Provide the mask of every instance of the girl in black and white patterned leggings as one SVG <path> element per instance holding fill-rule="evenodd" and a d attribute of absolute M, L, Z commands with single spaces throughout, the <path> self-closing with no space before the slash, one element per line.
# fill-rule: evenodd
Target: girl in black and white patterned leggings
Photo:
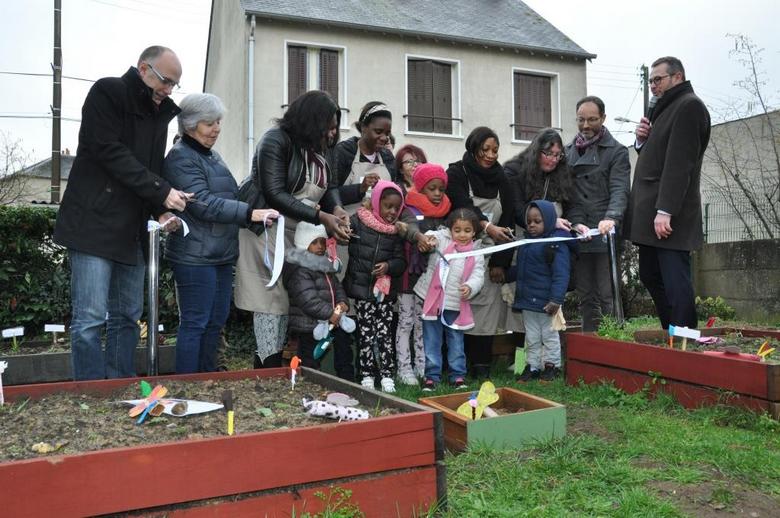
<path fill-rule="evenodd" d="M 399 277 L 406 268 L 402 239 L 395 224 L 403 207 L 403 196 L 399 187 L 392 182 L 380 181 L 373 187 L 370 209 L 362 206 L 350 220 L 353 236 L 349 244 L 349 263 L 344 282 L 344 286 L 348 295 L 356 300 L 355 306 L 357 316 L 359 356 L 359 369 L 362 385 L 368 388 L 374 388 L 375 371 L 379 370 L 381 390 L 390 393 L 395 392 L 393 376 L 394 358 L 393 346 L 394 338 L 391 333 L 392 315 L 392 303 L 396 297 L 393 279 Z M 375 358 L 374 344 L 378 352 Z"/>

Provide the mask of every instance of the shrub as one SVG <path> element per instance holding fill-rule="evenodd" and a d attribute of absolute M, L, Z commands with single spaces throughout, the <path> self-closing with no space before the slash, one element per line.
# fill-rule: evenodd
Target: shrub
<path fill-rule="evenodd" d="M 714 316 L 722 320 L 732 320 L 736 318 L 736 313 L 735 309 L 728 305 L 722 297 L 718 296 L 714 298 L 712 297 L 702 298 L 697 296 L 695 300 L 698 319 L 705 321 L 710 317 Z"/>

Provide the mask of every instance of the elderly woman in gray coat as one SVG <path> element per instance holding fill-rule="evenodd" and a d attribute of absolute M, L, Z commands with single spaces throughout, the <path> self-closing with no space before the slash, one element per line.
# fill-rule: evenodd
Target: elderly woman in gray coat
<path fill-rule="evenodd" d="M 190 94 L 180 102 L 179 127 L 181 139 L 171 149 L 164 162 L 163 176 L 171 185 L 195 195 L 180 217 L 190 229 L 187 237 L 180 231 L 169 236 L 165 256 L 171 262 L 174 274 L 180 316 L 176 353 L 176 373 L 207 372 L 217 370 L 216 354 L 220 336 L 229 312 L 232 289 L 233 266 L 238 256 L 238 229 L 253 222 L 272 221 L 278 214 L 274 209 L 255 209 L 237 199 L 237 183 L 219 155 L 212 149 L 218 138 L 225 109 L 220 99 L 212 94 Z"/>
<path fill-rule="evenodd" d="M 575 196 L 568 215 L 574 229 L 582 234 L 592 228 L 597 228 L 604 235 L 621 224 L 628 200 L 630 180 L 630 166 L 627 148 L 614 139 L 604 124 L 606 118 L 604 103 L 599 97 L 588 96 L 576 103 L 579 134 L 564 150 L 573 174 Z M 614 313 L 607 245 L 603 239 L 593 239 L 587 242 L 580 243 L 579 257 L 576 263 L 576 288 L 580 303 L 583 331 L 596 331 L 602 315 Z"/>

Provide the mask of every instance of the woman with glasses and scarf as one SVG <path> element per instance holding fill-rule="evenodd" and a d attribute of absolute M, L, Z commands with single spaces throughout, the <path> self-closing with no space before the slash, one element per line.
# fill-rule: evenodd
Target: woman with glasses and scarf
<path fill-rule="evenodd" d="M 468 136 L 465 143 L 466 150 L 461 160 L 450 164 L 447 173 L 448 179 L 447 194 L 452 204 L 452 210 L 467 208 L 473 210 L 480 220 L 480 227 L 477 232 L 484 235 L 482 243 L 483 247 L 499 244 L 513 240 L 514 218 L 514 204 L 504 169 L 498 161 L 499 138 L 491 128 L 477 127 Z M 508 306 L 501 296 L 501 287 L 505 280 L 505 269 L 511 263 L 512 251 L 493 254 L 489 259 L 482 290 L 470 301 L 476 326 L 465 333 L 465 342 L 466 355 L 474 375 L 481 378 L 489 376 L 490 366 L 492 359 L 492 344 L 494 335 L 500 330 L 511 330 L 507 320 Z"/>
<path fill-rule="evenodd" d="M 272 267 L 282 265 L 275 263 L 275 255 L 277 232 L 282 232 L 285 250 L 293 246 L 296 225 L 300 221 L 324 225 L 329 235 L 346 242 L 348 238 L 348 217 L 341 204 L 336 176 L 330 168 L 326 155 L 338 141 L 340 114 L 340 108 L 326 92 L 310 91 L 295 99 L 275 127 L 267 131 L 257 146 L 253 163 L 253 171 L 249 181 L 257 194 L 253 203 L 257 206 L 265 205 L 278 211 L 285 219 L 284 226 L 277 225 L 267 228 L 240 229 L 239 234 L 239 257 L 236 269 L 235 302 L 236 307 L 254 312 L 254 329 L 257 345 L 255 367 L 281 367 L 281 352 L 286 341 L 289 305 L 288 295 L 280 280 L 270 287 L 266 287 L 272 276 Z"/>

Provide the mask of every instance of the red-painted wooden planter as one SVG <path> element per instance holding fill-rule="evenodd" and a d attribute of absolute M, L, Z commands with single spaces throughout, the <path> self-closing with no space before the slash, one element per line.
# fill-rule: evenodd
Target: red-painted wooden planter
<path fill-rule="evenodd" d="M 616 386 L 628 392 L 635 392 L 643 389 L 646 385 L 653 391 L 661 390 L 673 394 L 684 407 L 693 408 L 718 402 L 759 411 L 767 411 L 774 419 L 780 419 L 780 365 L 755 362 L 746 360 L 704 355 L 700 353 L 643 344 L 605 339 L 589 333 L 568 333 L 566 352 L 566 379 L 568 384 L 575 384 L 582 380 L 586 383 L 613 381 Z M 739 330 L 746 336 L 780 338 L 780 332 L 757 330 Z M 638 332 L 637 340 L 662 339 L 664 335 L 660 332 Z M 715 335 L 735 331 L 728 328 L 705 330 L 704 335 Z"/>
<path fill-rule="evenodd" d="M 302 375 L 326 388 L 350 394 L 367 407 L 396 407 L 403 413 L 356 422 L 329 423 L 318 426 L 176 442 L 0 463 L 0 498 L 3 516 L 84 516 L 140 510 L 172 516 L 287 516 L 323 511 L 324 503 L 312 495 L 336 487 L 354 491 L 350 502 L 358 505 L 367 516 L 408 516 L 446 498 L 441 414 L 428 408 L 363 388 L 317 371 L 304 369 Z M 9 402 L 22 397 L 39 398 L 55 392 L 107 393 L 138 381 L 133 379 L 58 383 L 9 387 L 4 394 Z M 274 369 L 157 377 L 148 379 L 193 380 L 289 376 L 289 368 Z"/>

